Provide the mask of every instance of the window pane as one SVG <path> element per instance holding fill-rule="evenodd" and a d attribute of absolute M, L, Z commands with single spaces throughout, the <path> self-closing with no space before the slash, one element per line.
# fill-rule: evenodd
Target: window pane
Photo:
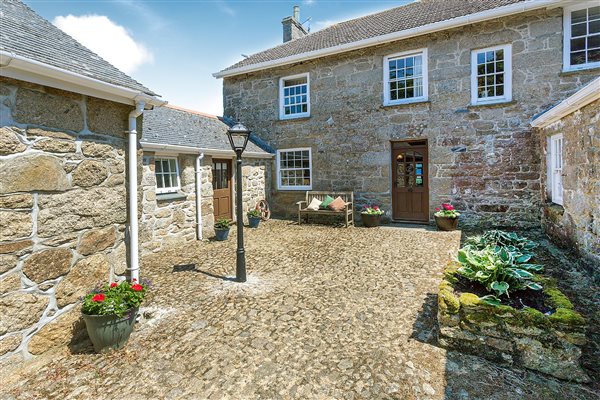
<path fill-rule="evenodd" d="M 571 31 L 571 35 L 572 37 L 585 36 L 587 33 L 587 26 L 586 22 L 581 24 L 576 24 L 572 25 Z"/>
<path fill-rule="evenodd" d="M 570 61 L 571 65 L 585 64 L 586 62 L 586 53 L 584 52 L 577 52 L 575 53 L 571 53 L 570 57 Z"/>
<path fill-rule="evenodd" d="M 158 173 L 162 172 L 162 169 L 160 160 L 155 160 L 155 172 L 159 172 Z"/>
<path fill-rule="evenodd" d="M 478 53 L 477 56 L 477 64 L 484 64 L 485 62 L 485 53 Z"/>
<path fill-rule="evenodd" d="M 500 50 L 496 50 L 495 55 L 495 59 L 498 61 L 503 60 L 504 50 L 502 49 L 498 49 Z"/>
<path fill-rule="evenodd" d="M 164 184 L 163 180 L 162 175 L 156 175 L 157 187 L 158 188 L 164 188 Z"/>
<path fill-rule="evenodd" d="M 496 96 L 503 96 L 504 94 L 504 87 L 503 85 L 499 85 L 497 86 L 496 87 Z"/>
<path fill-rule="evenodd" d="M 169 174 L 165 174 L 164 176 L 163 174 L 164 182 L 164 187 L 169 187 L 173 186 L 171 184 L 170 176 Z"/>
<path fill-rule="evenodd" d="M 581 10 L 573 11 L 571 14 L 571 20 L 572 24 L 574 24 L 586 21 L 587 16 L 587 12 L 586 8 Z"/>
<path fill-rule="evenodd" d="M 588 52 L 588 62 L 600 62 L 600 49 L 596 49 Z"/>
<path fill-rule="evenodd" d="M 588 39 L 587 47 L 588 49 L 592 49 L 599 48 L 600 46 L 600 35 L 592 35 L 594 36 L 589 36 Z"/>
<path fill-rule="evenodd" d="M 583 38 L 573 39 L 571 39 L 571 51 L 577 51 L 584 50 L 586 47 L 586 39 L 584 36 Z"/>
<path fill-rule="evenodd" d="M 591 21 L 589 24 L 589 34 L 600 33 L 600 20 L 595 20 L 597 21 Z"/>
<path fill-rule="evenodd" d="M 600 19 L 600 6 L 595 6 L 597 7 L 592 7 L 588 9 L 588 15 L 590 20 L 596 19 Z"/>

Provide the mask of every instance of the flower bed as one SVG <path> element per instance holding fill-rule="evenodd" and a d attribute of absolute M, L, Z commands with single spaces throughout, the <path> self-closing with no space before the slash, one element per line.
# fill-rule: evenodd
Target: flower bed
<path fill-rule="evenodd" d="M 504 363 L 512 364 L 543 372 L 558 378 L 588 383 L 589 378 L 580 366 L 581 346 L 585 345 L 585 319 L 573 309 L 573 305 L 557 287 L 556 281 L 529 271 L 540 271 L 543 266 L 528 263 L 532 257 L 532 243 L 514 235 L 519 241 L 510 244 L 494 243 L 492 247 L 481 242 L 481 238 L 470 240 L 459 253 L 458 259 L 447 266 L 438 296 L 439 342 L 445 347 Z M 480 274 L 469 267 L 481 266 Z"/>

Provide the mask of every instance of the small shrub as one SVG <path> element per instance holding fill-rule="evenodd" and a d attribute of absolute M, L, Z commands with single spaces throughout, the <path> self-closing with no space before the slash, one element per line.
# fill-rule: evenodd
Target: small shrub
<path fill-rule="evenodd" d="M 215 222 L 214 227 L 215 229 L 222 230 L 229 229 L 232 224 L 232 221 L 226 218 L 220 218 Z"/>
<path fill-rule="evenodd" d="M 261 211 L 257 209 L 252 210 L 247 212 L 247 217 L 250 218 L 261 218 Z"/>
<path fill-rule="evenodd" d="M 458 261 L 461 265 L 456 272 L 470 281 L 477 282 L 484 286 L 490 294 L 480 299 L 490 304 L 500 304 L 500 297 L 504 295 L 508 297 L 510 292 L 527 289 L 538 290 L 542 289 L 541 285 L 535 281 L 534 273 L 543 271 L 543 265 L 528 263 L 535 256 L 530 250 L 536 247 L 535 243 L 514 233 L 509 233 L 501 231 L 490 231 L 482 236 L 470 239 L 464 247 L 458 253 Z"/>

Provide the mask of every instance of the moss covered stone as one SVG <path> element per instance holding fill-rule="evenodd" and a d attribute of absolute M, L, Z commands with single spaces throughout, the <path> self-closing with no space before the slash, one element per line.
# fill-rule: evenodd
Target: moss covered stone
<path fill-rule="evenodd" d="M 571 310 L 574 308 L 571 302 L 561 291 L 554 287 L 548 287 L 544 289 L 544 293 L 547 295 L 550 305 L 557 309 L 559 308 Z"/>
<path fill-rule="evenodd" d="M 438 304 L 440 308 L 440 311 L 449 313 L 454 314 L 458 313 L 460 306 L 460 302 L 458 298 L 454 295 L 453 291 L 446 288 L 440 288 L 439 295 L 439 300 Z"/>
<path fill-rule="evenodd" d="M 459 299 L 461 306 L 468 307 L 473 307 L 479 305 L 481 302 L 478 296 L 474 294 L 470 293 L 462 293 L 459 298 Z"/>
<path fill-rule="evenodd" d="M 580 314 L 575 311 L 571 309 L 563 308 L 557 308 L 556 312 L 550 315 L 549 318 L 552 323 L 556 323 L 564 325 L 577 326 L 585 326 L 585 320 Z"/>

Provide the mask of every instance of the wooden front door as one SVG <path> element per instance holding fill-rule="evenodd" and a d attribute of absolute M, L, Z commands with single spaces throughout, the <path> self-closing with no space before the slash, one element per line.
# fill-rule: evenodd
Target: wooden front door
<path fill-rule="evenodd" d="M 213 203 L 215 220 L 222 218 L 232 219 L 232 164 L 231 160 L 222 160 L 214 159 L 213 162 L 212 178 L 213 192 Z"/>
<path fill-rule="evenodd" d="M 428 161 L 428 148 L 426 139 L 417 141 L 406 141 L 392 142 L 392 191 L 393 219 L 417 222 L 426 222 L 429 220 Z"/>

